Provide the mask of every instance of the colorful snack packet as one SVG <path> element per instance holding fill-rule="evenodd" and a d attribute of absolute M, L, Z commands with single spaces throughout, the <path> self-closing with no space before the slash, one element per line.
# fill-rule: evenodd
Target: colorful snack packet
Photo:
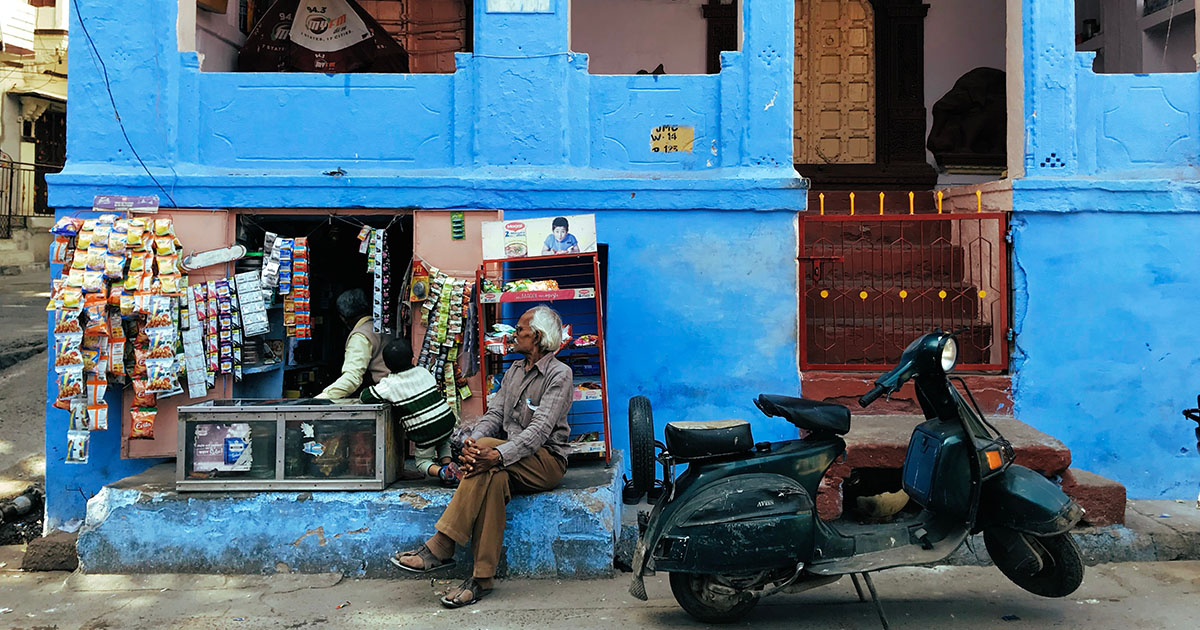
<path fill-rule="evenodd" d="M 56 236 L 51 245 L 50 254 L 50 262 L 53 264 L 67 264 L 71 250 L 71 238 L 67 236 Z"/>
<path fill-rule="evenodd" d="M 82 370 L 84 363 L 82 351 L 82 333 L 60 333 L 55 335 L 55 352 L 54 367 L 56 372 L 62 372 L 76 370 Z"/>
<path fill-rule="evenodd" d="M 169 392 L 177 387 L 177 374 L 174 363 L 174 353 L 171 358 L 163 359 L 148 359 L 146 367 L 147 373 L 147 391 L 156 393 Z"/>
<path fill-rule="evenodd" d="M 122 255 L 110 253 L 106 257 L 104 273 L 104 277 L 111 280 L 118 280 L 122 279 L 124 275 L 125 257 Z"/>
<path fill-rule="evenodd" d="M 131 410 L 131 426 L 130 439 L 154 439 L 154 427 L 157 411 L 155 408 L 135 408 Z"/>
<path fill-rule="evenodd" d="M 129 220 L 126 239 L 127 245 L 137 251 L 145 251 L 145 238 L 146 224 L 144 219 L 138 218 L 134 218 Z"/>
<path fill-rule="evenodd" d="M 170 255 L 166 256 L 157 256 L 157 270 L 160 275 L 170 275 L 179 273 L 179 259 L 178 255 Z"/>
<path fill-rule="evenodd" d="M 103 404 L 108 384 L 106 379 L 101 375 L 89 375 L 86 380 L 87 405 L 96 405 Z"/>
<path fill-rule="evenodd" d="M 90 431 L 107 430 L 108 426 L 108 406 L 101 401 L 101 404 L 88 405 L 86 409 L 87 415 L 87 429 Z"/>
<path fill-rule="evenodd" d="M 155 237 L 174 236 L 174 233 L 173 225 L 170 218 L 159 218 L 153 220 L 153 226 Z"/>
<path fill-rule="evenodd" d="M 165 256 L 175 254 L 177 250 L 174 237 L 168 236 L 156 236 L 154 239 L 154 252 L 160 256 Z"/>
<path fill-rule="evenodd" d="M 70 430 L 67 432 L 68 444 L 65 462 L 71 464 L 86 464 L 88 461 L 88 455 L 90 439 L 90 432 L 85 430 Z"/>
<path fill-rule="evenodd" d="M 56 310 L 55 316 L 53 333 L 83 333 L 83 327 L 80 321 L 80 311 L 72 311 Z"/>
<path fill-rule="evenodd" d="M 50 230 L 51 233 L 61 236 L 70 237 L 76 236 L 79 232 L 83 225 L 83 220 L 75 217 L 63 217 L 58 220 Z"/>
<path fill-rule="evenodd" d="M 84 277 L 82 287 L 83 292 L 88 293 L 100 293 L 105 291 L 103 265 L 100 270 L 88 270 L 84 271 Z"/>
<path fill-rule="evenodd" d="M 56 377 L 58 388 L 58 399 L 64 400 L 78 397 L 84 395 L 84 380 L 82 367 L 81 364 L 78 368 L 65 370 L 58 372 Z"/>
<path fill-rule="evenodd" d="M 133 407 L 155 407 L 157 404 L 157 398 L 155 393 L 147 391 L 148 382 L 144 379 L 133 379 Z"/>

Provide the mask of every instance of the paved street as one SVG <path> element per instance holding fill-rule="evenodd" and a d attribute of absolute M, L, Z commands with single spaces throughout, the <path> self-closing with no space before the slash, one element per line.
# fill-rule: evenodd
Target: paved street
<path fill-rule="evenodd" d="M 20 275 L 0 277 L 0 398 L 0 497 L 18 494 L 29 481 L 40 485 L 44 474 L 44 426 L 46 379 L 46 304 L 49 292 L 49 272 L 42 271 L 28 271 Z"/>
<path fill-rule="evenodd" d="M 0 616 L 0 627 L 19 629 L 138 629 L 443 628 L 561 628 L 584 629 L 700 627 L 677 607 L 663 579 L 648 579 L 650 602 L 644 603 L 627 596 L 627 574 L 606 581 L 501 581 L 491 597 L 468 609 L 446 611 L 434 602 L 435 592 L 448 586 L 446 582 L 419 580 L 353 580 L 334 575 L 224 576 L 155 575 L 147 576 L 95 576 L 59 573 L 25 574 L 13 570 L 15 548 L 0 548 L 10 568 L 0 569 L 0 608 L 14 609 Z M 973 630 L 1031 628 L 1075 628 L 1093 630 L 1140 628 L 1195 629 L 1200 578 L 1200 562 L 1112 564 L 1089 568 L 1083 586 L 1071 597 L 1059 600 L 1040 599 L 1011 585 L 995 569 L 974 567 L 890 570 L 877 575 L 875 581 L 894 629 L 969 628 Z M 849 580 L 810 592 L 769 598 L 736 627 L 869 630 L 880 627 L 871 604 L 857 602 Z"/>

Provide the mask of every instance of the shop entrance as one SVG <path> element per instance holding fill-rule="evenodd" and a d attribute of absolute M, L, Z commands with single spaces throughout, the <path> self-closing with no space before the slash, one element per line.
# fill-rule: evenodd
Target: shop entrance
<path fill-rule="evenodd" d="M 313 397 L 340 375 L 348 329 L 338 316 L 334 301 L 345 291 L 361 288 L 369 301 L 381 301 L 376 313 L 382 315 L 382 325 L 393 335 L 408 338 L 411 330 L 408 302 L 398 297 L 413 254 L 413 218 L 411 214 L 393 212 L 354 215 L 258 211 L 238 213 L 236 224 L 236 240 L 252 254 L 239 263 L 239 271 L 258 269 L 263 263 L 264 242 L 269 232 L 280 238 L 306 237 L 308 242 L 311 339 L 300 339 L 289 334 L 282 296 L 276 295 L 269 313 L 272 330 L 262 337 L 249 339 L 247 366 L 260 365 L 262 370 L 248 366 L 242 381 L 234 385 L 235 396 L 248 398 Z M 387 280 L 381 295 L 377 295 L 374 270 L 370 266 L 365 244 L 371 229 L 383 231 L 387 252 L 382 271 Z"/>

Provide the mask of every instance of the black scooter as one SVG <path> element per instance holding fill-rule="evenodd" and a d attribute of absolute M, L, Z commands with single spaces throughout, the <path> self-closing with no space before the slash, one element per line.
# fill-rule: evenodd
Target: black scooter
<path fill-rule="evenodd" d="M 972 534 L 982 531 L 987 551 L 1000 571 L 1020 587 L 1045 597 L 1063 597 L 1075 591 L 1083 579 L 1083 561 L 1069 530 L 1081 519 L 1084 511 L 1055 484 L 1028 468 L 1013 464 L 1014 449 L 984 417 L 964 383 L 959 379 L 970 405 L 946 375 L 958 359 L 954 335 L 935 331 L 909 344 L 896 367 L 880 377 L 859 402 L 863 407 L 913 380 L 926 421 L 914 429 L 903 467 L 903 488 L 922 510 L 895 522 L 875 525 L 832 525 L 819 519 L 814 508 L 818 485 L 827 468 L 846 451 L 842 436 L 850 430 L 851 413 L 845 406 L 782 396 L 762 395 L 754 402 L 765 415 L 785 418 L 809 434 L 802 440 L 754 444 L 747 421 L 671 422 L 665 428 L 665 451 L 658 457 L 666 472 L 665 491 L 647 519 L 639 519 L 640 535 L 633 561 L 632 596 L 646 600 L 643 576 L 668 571 L 671 589 L 681 608 L 702 622 L 731 622 L 745 615 L 763 597 L 783 591 L 796 592 L 834 582 L 849 573 L 861 600 L 866 601 L 856 575 L 863 576 L 885 629 L 888 624 L 868 573 L 888 568 L 937 562 L 953 553 Z M 687 463 L 687 470 L 674 479 L 674 465 Z M 630 407 L 649 410 L 647 400 Z"/>

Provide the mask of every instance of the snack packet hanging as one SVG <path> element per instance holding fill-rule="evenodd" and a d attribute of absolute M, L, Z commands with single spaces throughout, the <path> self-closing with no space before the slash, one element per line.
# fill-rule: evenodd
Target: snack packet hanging
<path fill-rule="evenodd" d="M 80 231 L 76 237 L 76 249 L 82 251 L 86 251 L 90 246 L 93 241 L 94 235 L 91 229 L 84 229 Z"/>
<path fill-rule="evenodd" d="M 134 351 L 134 356 L 135 360 L 131 372 L 129 376 L 134 379 L 143 379 L 147 378 L 147 369 L 146 358 L 147 350 L 135 346 Z"/>
<path fill-rule="evenodd" d="M 127 232 L 114 227 L 109 234 L 107 241 L 107 253 L 124 255 L 127 245 Z"/>
<path fill-rule="evenodd" d="M 149 307 L 149 315 L 146 325 L 146 329 L 172 326 L 172 320 L 171 313 L 172 305 L 172 301 L 171 297 L 158 295 L 159 296 L 151 296 Z"/>
<path fill-rule="evenodd" d="M 58 220 L 50 230 L 50 232 L 56 235 L 68 237 L 72 237 L 77 235 L 83 225 L 83 220 L 75 217 L 63 217 Z"/>
<path fill-rule="evenodd" d="M 170 218 L 159 218 L 153 220 L 153 226 L 155 237 L 170 236 L 175 236 L 173 225 Z"/>
<path fill-rule="evenodd" d="M 171 255 L 167 256 L 157 256 L 157 270 L 160 275 L 170 275 L 179 273 L 178 256 L 176 255 Z"/>
<path fill-rule="evenodd" d="M 163 256 L 171 255 L 176 253 L 176 249 L 174 237 L 168 236 L 156 236 L 154 239 L 154 252 L 156 255 Z"/>
<path fill-rule="evenodd" d="M 147 391 L 148 382 L 144 379 L 135 379 L 132 381 L 133 387 L 133 400 L 132 405 L 135 407 L 153 407 L 157 406 L 157 396 L 152 392 Z"/>
<path fill-rule="evenodd" d="M 87 405 L 87 430 L 92 431 L 107 430 L 108 426 L 108 406 L 101 401 L 101 404 L 91 405 Z"/>
<path fill-rule="evenodd" d="M 163 359 L 148 359 L 146 367 L 147 391 L 156 393 L 169 392 L 177 387 L 177 374 L 174 362 L 174 353 L 171 358 Z"/>
<path fill-rule="evenodd" d="M 144 219 L 138 218 L 129 219 L 126 238 L 127 245 L 137 251 L 145 251 L 145 238 L 146 224 Z"/>
<path fill-rule="evenodd" d="M 53 333 L 57 334 L 62 333 L 83 333 L 83 327 L 80 321 L 80 311 L 72 311 L 56 310 L 55 316 Z"/>
<path fill-rule="evenodd" d="M 82 288 L 84 281 L 84 276 L 85 270 L 73 268 L 67 274 L 65 283 L 67 287 L 76 288 Z"/>
<path fill-rule="evenodd" d="M 84 379 L 81 365 L 71 369 L 67 369 L 58 372 L 56 378 L 58 389 L 58 400 L 64 400 L 78 397 L 84 395 Z"/>
<path fill-rule="evenodd" d="M 80 288 L 68 286 L 62 290 L 62 308 L 65 310 L 73 310 L 77 312 L 82 306 L 83 298 L 83 293 Z"/>
<path fill-rule="evenodd" d="M 105 291 L 103 266 L 100 270 L 93 271 L 89 270 L 84 271 L 84 276 L 82 288 L 84 293 L 100 293 Z"/>
<path fill-rule="evenodd" d="M 135 408 L 131 410 L 131 426 L 130 439 L 154 439 L 154 427 L 157 411 L 157 409 L 151 408 Z"/>
<path fill-rule="evenodd" d="M 108 384 L 106 379 L 101 375 L 89 375 L 86 379 L 86 384 L 87 404 L 92 405 L 103 404 L 107 389 Z"/>
<path fill-rule="evenodd" d="M 106 314 L 107 301 L 102 295 L 93 294 L 85 297 L 83 311 L 85 315 L 87 323 L 83 331 L 87 336 L 109 336 L 108 321 Z"/>
<path fill-rule="evenodd" d="M 118 280 L 122 279 L 124 275 L 125 257 L 122 255 L 110 253 L 106 257 L 104 273 L 104 277 L 111 280 Z"/>
<path fill-rule="evenodd" d="M 175 353 L 175 337 L 174 330 L 170 328 L 158 328 L 149 330 L 150 343 L 146 355 L 148 359 L 161 359 L 174 357 Z"/>
<path fill-rule="evenodd" d="M 66 264 L 68 260 L 71 249 L 70 245 L 71 239 L 66 236 L 56 236 L 51 245 L 50 254 L 50 262 L 53 264 Z"/>
<path fill-rule="evenodd" d="M 69 430 L 67 433 L 68 442 L 65 462 L 69 464 L 86 464 L 88 461 L 88 455 L 90 439 L 90 432 L 85 430 Z"/>
<path fill-rule="evenodd" d="M 82 369 L 84 362 L 82 352 L 82 333 L 60 333 L 55 335 L 55 371 L 59 372 Z"/>
<path fill-rule="evenodd" d="M 88 430 L 88 425 L 87 406 L 86 401 L 79 399 L 72 399 L 68 405 L 69 417 L 69 430 Z"/>
<path fill-rule="evenodd" d="M 161 275 L 158 279 L 160 292 L 165 295 L 178 295 L 180 291 L 182 283 L 182 277 L 178 274 L 172 274 L 168 275 Z"/>

